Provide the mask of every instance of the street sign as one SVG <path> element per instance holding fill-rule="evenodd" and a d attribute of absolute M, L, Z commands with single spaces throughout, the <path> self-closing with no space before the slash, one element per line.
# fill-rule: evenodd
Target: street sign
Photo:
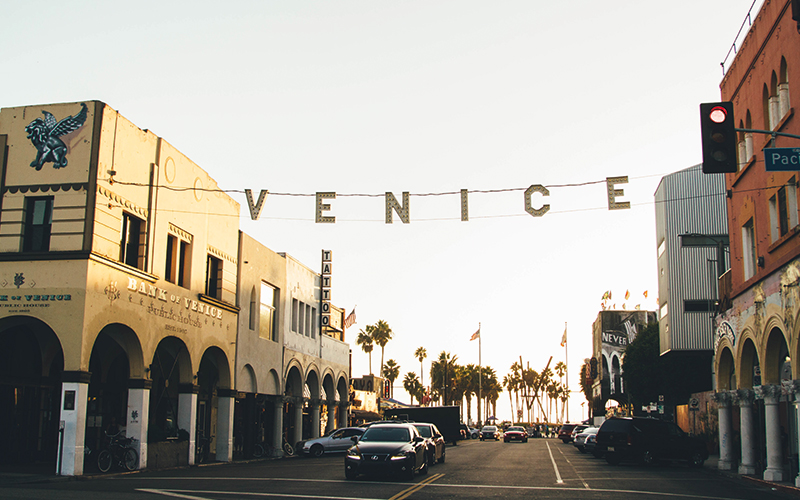
<path fill-rule="evenodd" d="M 765 166 L 765 171 L 800 171 L 800 148 L 764 148 Z"/>

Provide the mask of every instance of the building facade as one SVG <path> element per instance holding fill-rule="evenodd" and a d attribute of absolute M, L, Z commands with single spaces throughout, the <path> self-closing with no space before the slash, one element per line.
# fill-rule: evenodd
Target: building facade
<path fill-rule="evenodd" d="M 651 311 L 635 310 L 631 311 L 619 310 L 604 310 L 599 313 L 593 325 L 593 362 L 590 358 L 590 363 L 596 366 L 596 377 L 592 377 L 592 389 L 593 397 L 592 414 L 596 418 L 595 423 L 599 424 L 607 413 L 607 408 L 612 407 L 621 408 L 617 411 L 630 415 L 631 411 L 628 395 L 625 390 L 624 375 L 622 367 L 622 361 L 626 347 L 635 339 L 639 331 L 649 324 L 656 322 L 656 314 Z"/>
<path fill-rule="evenodd" d="M 696 380 L 692 392 L 710 391 L 713 387 L 713 319 L 718 307 L 718 279 L 729 267 L 728 237 L 725 182 L 723 176 L 704 175 L 700 164 L 665 176 L 655 192 L 657 257 L 658 261 L 659 337 L 660 352 L 662 356 L 688 358 L 691 362 L 705 367 L 705 377 Z"/>
<path fill-rule="evenodd" d="M 772 132 L 800 135 L 800 123 L 794 116 L 792 93 L 800 84 L 800 3 L 790 0 L 764 1 L 720 85 L 722 101 L 732 101 L 738 132 L 738 172 L 725 174 L 731 259 L 730 271 L 720 278 L 722 312 L 716 317 L 714 345 L 720 440 L 720 468 L 737 469 L 742 473 L 761 474 L 768 480 L 788 480 L 797 470 L 797 409 L 793 404 L 800 390 L 798 363 L 800 352 L 800 248 L 797 197 L 798 171 L 767 171 L 765 167 L 765 147 L 792 148 L 798 146 L 798 139 L 777 135 L 773 139 Z"/>
<path fill-rule="evenodd" d="M 288 365 L 299 356 L 284 353 L 283 321 L 290 317 L 279 293 L 273 297 L 276 337 L 268 340 L 281 348 L 252 348 L 265 356 L 257 361 L 242 354 L 238 344 L 248 342 L 251 300 L 261 306 L 265 292 L 249 280 L 246 290 L 239 286 L 243 252 L 251 264 L 261 257 L 248 246 L 240 249 L 239 204 L 220 190 L 209 175 L 161 137 L 140 128 L 100 101 L 0 109 L 0 190 L 3 194 L 0 209 L 0 462 L 51 461 L 62 475 L 80 475 L 91 467 L 92 453 L 103 447 L 112 428 L 121 427 L 135 442 L 141 468 L 167 466 L 170 456 L 179 455 L 178 463 L 194 463 L 197 444 L 204 443 L 216 460 L 231 461 L 238 445 L 234 428 L 255 428 L 253 422 L 238 427 L 233 419 L 248 402 L 248 394 L 285 395 Z M 347 357 L 341 340 L 327 350 L 301 348 L 306 358 L 296 364 L 305 377 L 316 370 L 322 381 L 329 374 L 337 385 L 347 385 Z M 265 258 L 276 261 L 258 264 L 264 284 L 276 283 L 286 291 L 287 259 L 264 250 Z M 310 302 L 319 291 L 312 272 L 296 282 Z M 329 351 L 334 360 L 331 367 L 311 360 Z"/>

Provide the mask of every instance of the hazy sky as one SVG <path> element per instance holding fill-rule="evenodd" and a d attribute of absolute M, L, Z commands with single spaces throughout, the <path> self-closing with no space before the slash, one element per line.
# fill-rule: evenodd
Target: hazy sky
<path fill-rule="evenodd" d="M 719 100 L 720 66 L 754 0 L 595 1 L 364 1 L 152 2 L 5 2 L 3 6 L 0 107 L 99 99 L 177 147 L 228 190 L 270 190 L 260 221 L 250 221 L 244 194 L 230 193 L 242 206 L 241 228 L 274 250 L 288 253 L 318 271 L 321 249 L 333 249 L 333 302 L 349 311 L 357 304 L 357 325 L 347 333 L 353 352 L 353 376 L 369 373 L 368 357 L 353 343 L 358 330 L 383 318 L 396 334 L 384 353 L 401 365 L 401 376 L 421 369 L 412 352 L 419 346 L 427 348 L 424 382 L 432 359 L 445 349 L 463 364 L 478 362 L 478 342 L 468 339 L 482 325 L 482 364 L 494 367 L 500 380 L 519 357 L 536 370 L 565 359 L 560 341 L 567 323 L 571 389 L 579 390 L 578 369 L 591 352 L 591 329 L 605 291 L 612 290 L 611 306 L 657 310 L 657 271 L 653 194 L 662 176 L 701 162 L 698 103 Z M 384 224 L 384 192 L 392 192 L 401 201 L 402 191 L 410 191 L 410 224 Z M 315 224 L 315 198 L 282 196 L 275 193 L 308 194 L 334 190 L 340 197 L 329 202 L 336 224 Z M 630 182 L 619 186 L 632 209 L 608 211 L 605 178 L 628 175 Z M 524 190 L 535 183 L 549 187 L 550 197 L 534 196 L 534 207 L 550 204 L 550 212 L 536 219 L 525 212 Z M 469 189 L 469 222 L 460 221 L 460 197 L 459 190 Z M 573 395 L 571 420 L 581 417 L 582 394 Z M 498 402 L 498 417 L 511 416 L 506 393 Z M 377 374 L 381 351 L 375 350 L 371 366 Z M 370 194 L 378 197 L 348 197 L 344 194 Z"/>

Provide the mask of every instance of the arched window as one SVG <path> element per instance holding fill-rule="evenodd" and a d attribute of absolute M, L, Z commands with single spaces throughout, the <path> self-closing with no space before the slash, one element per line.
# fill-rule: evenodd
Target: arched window
<path fill-rule="evenodd" d="M 766 84 L 764 84 L 762 92 L 762 103 L 763 121 L 763 125 L 764 129 L 768 130 L 772 130 L 771 123 L 769 101 L 770 96 L 768 88 Z"/>
<path fill-rule="evenodd" d="M 788 75 L 788 67 L 785 58 L 782 57 L 780 65 L 779 78 L 777 89 L 779 101 L 779 109 L 781 120 L 789 113 L 790 105 Z"/>
<path fill-rule="evenodd" d="M 778 94 L 778 81 L 776 73 L 773 70 L 771 77 L 769 91 L 769 101 L 768 101 L 770 121 L 769 122 L 770 125 L 769 130 L 774 130 L 778 125 L 783 115 L 780 112 L 780 104 Z"/>
<path fill-rule="evenodd" d="M 249 309 L 249 330 L 256 330 L 256 321 L 259 313 L 259 309 L 257 306 L 257 299 L 256 290 L 254 286 L 251 290 Z"/>

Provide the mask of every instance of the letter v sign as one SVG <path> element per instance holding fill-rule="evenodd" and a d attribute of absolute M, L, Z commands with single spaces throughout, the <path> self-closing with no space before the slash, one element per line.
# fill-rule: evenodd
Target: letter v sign
<path fill-rule="evenodd" d="M 263 208 L 263 205 L 269 192 L 268 190 L 261 190 L 259 196 L 258 201 L 254 206 L 252 194 L 252 190 L 248 189 L 245 189 L 245 192 L 251 217 L 252 220 L 257 221 Z"/>

